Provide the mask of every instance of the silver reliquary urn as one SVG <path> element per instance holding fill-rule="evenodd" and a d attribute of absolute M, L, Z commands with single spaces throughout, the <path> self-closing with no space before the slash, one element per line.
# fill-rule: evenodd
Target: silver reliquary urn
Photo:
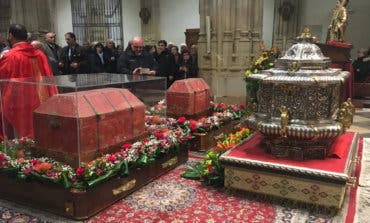
<path fill-rule="evenodd" d="M 353 120 L 354 108 L 350 100 L 341 102 L 340 92 L 341 86 L 349 76 L 349 72 L 336 69 L 329 68 L 330 59 L 324 56 L 318 46 L 313 43 L 314 38 L 313 38 L 307 28 L 298 38 L 298 43 L 292 46 L 283 57 L 277 59 L 275 68 L 264 70 L 260 73 L 247 77 L 258 81 L 257 102 L 257 112 L 248 119 L 249 124 L 265 136 L 263 140 L 265 151 L 279 157 L 287 157 L 298 160 L 321 158 L 325 158 L 333 140 L 344 132 L 351 125 Z"/>

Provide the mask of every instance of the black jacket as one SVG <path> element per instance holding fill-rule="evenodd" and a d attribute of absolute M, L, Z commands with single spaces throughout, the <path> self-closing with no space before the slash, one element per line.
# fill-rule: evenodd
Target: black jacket
<path fill-rule="evenodd" d="M 154 57 L 157 63 L 158 69 L 157 67 L 157 72 L 156 76 L 169 77 L 169 75 L 174 75 L 175 71 L 175 64 L 174 59 L 167 48 L 164 51 L 159 54 L 156 52 L 154 53 Z"/>
<path fill-rule="evenodd" d="M 180 70 L 178 76 L 174 78 L 177 80 L 180 79 L 190 78 L 194 78 L 198 77 L 197 70 L 197 69 L 193 63 L 193 61 L 191 57 L 190 58 L 190 59 L 186 61 L 184 59 L 180 65 L 180 69 L 181 67 L 185 67 L 187 68 L 187 72 L 183 71 Z"/>
<path fill-rule="evenodd" d="M 360 83 L 365 81 L 366 79 L 370 74 L 370 58 L 363 57 L 359 57 L 353 62 L 354 76 L 354 80 L 356 83 Z"/>
<path fill-rule="evenodd" d="M 98 54 L 96 53 L 90 54 L 89 57 L 89 61 L 90 73 L 100 73 L 104 72 L 111 73 L 115 70 L 113 63 L 110 56 L 103 52 L 103 59 L 104 63 L 103 64 Z"/>
<path fill-rule="evenodd" d="M 70 58 L 69 55 L 69 46 L 66 46 L 62 48 L 59 60 L 65 65 L 61 68 L 62 73 L 65 74 L 71 74 L 88 73 L 89 70 L 88 65 L 88 58 L 85 51 L 84 51 L 82 47 L 77 44 L 76 44 L 74 48 L 72 50 Z M 71 68 L 71 63 L 78 63 L 78 68 L 76 69 Z"/>
<path fill-rule="evenodd" d="M 157 65 L 152 55 L 144 51 L 139 55 L 135 55 L 131 50 L 132 49 L 128 49 L 122 53 L 117 62 L 117 71 L 118 73 L 127 74 L 132 74 L 133 70 L 139 67 L 145 68 L 149 68 L 151 70 L 155 70 L 157 73 Z"/>
<path fill-rule="evenodd" d="M 113 73 L 117 73 L 117 61 L 119 57 L 118 51 L 116 49 L 112 50 L 113 49 L 107 48 L 106 47 L 103 49 L 103 53 L 107 56 L 108 59 L 109 57 L 110 64 L 111 68 L 110 66 L 110 71 L 108 72 Z"/>
<path fill-rule="evenodd" d="M 53 56 L 56 61 L 59 61 L 59 59 L 62 49 L 59 45 L 55 44 L 46 43 L 46 45 L 51 51 Z"/>

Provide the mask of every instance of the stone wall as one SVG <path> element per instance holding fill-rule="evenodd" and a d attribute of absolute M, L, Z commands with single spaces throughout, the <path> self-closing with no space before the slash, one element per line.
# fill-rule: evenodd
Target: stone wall
<path fill-rule="evenodd" d="M 244 74 L 251 61 L 259 55 L 262 29 L 262 0 L 237 0 L 233 1 L 213 0 L 200 0 L 200 30 L 198 44 L 198 61 L 200 68 L 200 76 L 204 78 L 210 86 L 214 100 L 218 101 L 245 102 L 245 91 Z M 209 17 L 209 23 L 206 22 Z"/>

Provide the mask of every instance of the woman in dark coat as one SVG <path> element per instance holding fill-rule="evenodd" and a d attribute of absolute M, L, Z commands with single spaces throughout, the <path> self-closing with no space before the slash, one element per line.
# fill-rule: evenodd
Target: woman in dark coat
<path fill-rule="evenodd" d="M 102 43 L 97 43 L 94 48 L 94 52 L 89 56 L 90 72 L 93 73 L 112 72 L 113 61 L 111 59 L 111 55 L 108 54 L 103 52 L 104 47 Z"/>
<path fill-rule="evenodd" d="M 196 67 L 195 66 L 192 59 L 189 51 L 185 50 L 182 54 L 182 61 L 179 68 L 179 79 L 193 78 L 197 77 Z"/>

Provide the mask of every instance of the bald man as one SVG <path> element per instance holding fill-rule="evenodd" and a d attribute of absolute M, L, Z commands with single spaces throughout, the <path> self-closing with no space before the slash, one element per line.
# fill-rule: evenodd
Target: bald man
<path fill-rule="evenodd" d="M 133 38 L 130 42 L 131 43 L 129 48 L 125 50 L 119 58 L 117 66 L 117 71 L 124 74 L 141 75 L 146 75 L 155 76 L 157 67 L 156 63 L 152 55 L 145 51 L 143 51 L 143 41 L 141 37 L 138 36 Z"/>

